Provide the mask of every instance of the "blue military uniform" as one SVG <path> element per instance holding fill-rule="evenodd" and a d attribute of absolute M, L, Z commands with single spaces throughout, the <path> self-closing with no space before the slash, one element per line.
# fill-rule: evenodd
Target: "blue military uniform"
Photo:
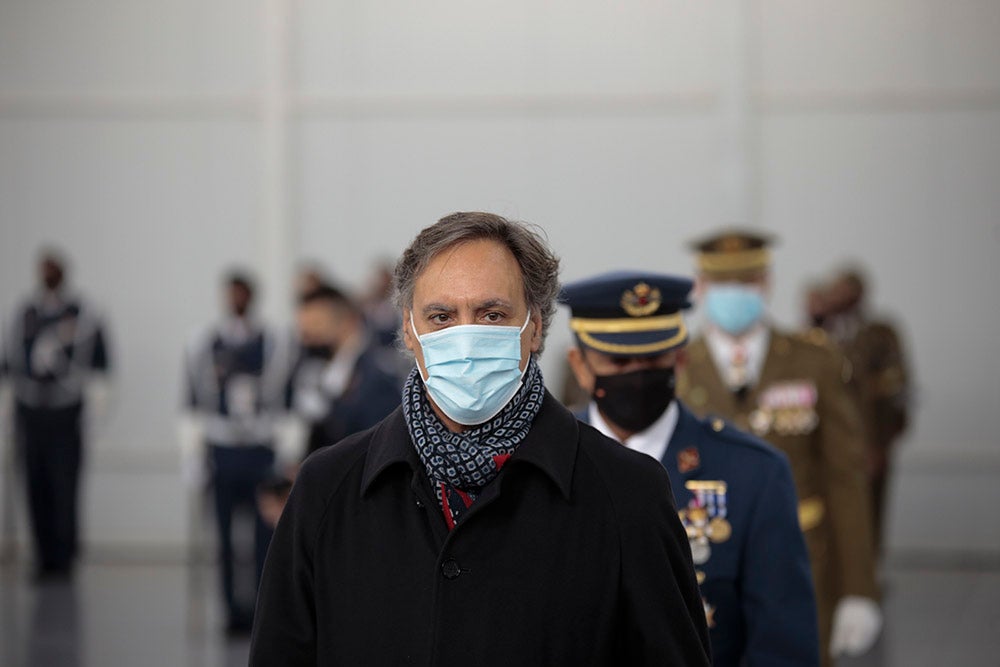
<path fill-rule="evenodd" d="M 710 630 L 714 666 L 814 666 L 819 662 L 816 610 L 807 552 L 798 520 L 796 492 L 787 458 L 772 446 L 717 419 L 699 419 L 676 398 L 658 420 L 646 430 L 651 433 L 671 432 L 660 460 L 668 472 L 679 513 L 688 533 Z M 668 276 L 619 272 L 567 285 L 562 298 L 574 310 L 571 325 L 581 346 L 621 358 L 665 354 L 685 344 L 687 336 L 679 311 L 685 305 L 691 281 Z M 615 438 L 596 402 L 580 418 Z M 671 411 L 671 427 L 662 425 Z"/>

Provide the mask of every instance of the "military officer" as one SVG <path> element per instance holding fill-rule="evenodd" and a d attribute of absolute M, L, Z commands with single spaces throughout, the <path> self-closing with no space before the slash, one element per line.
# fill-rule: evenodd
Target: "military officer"
<path fill-rule="evenodd" d="M 908 419 L 908 370 L 899 336 L 891 323 L 870 317 L 865 300 L 865 279 L 858 269 L 845 269 L 837 274 L 827 292 L 830 313 L 824 324 L 824 328 L 850 361 L 854 374 L 854 383 L 861 412 L 868 455 L 869 477 L 872 500 L 872 514 L 876 547 L 881 544 L 885 499 L 894 445 L 906 430 Z"/>
<path fill-rule="evenodd" d="M 578 345 L 566 354 L 573 374 L 592 401 L 580 417 L 606 435 L 659 460 L 668 471 L 679 514 L 687 530 L 701 588 L 712 643 L 713 665 L 751 666 L 817 665 L 819 661 L 818 626 L 807 552 L 798 521 L 795 489 L 787 458 L 770 445 L 717 419 L 697 419 L 674 395 L 674 369 L 688 336 L 680 310 L 689 307 L 690 279 L 646 272 L 622 272 L 605 274 L 565 285 L 562 299 L 572 310 L 571 324 Z"/>
<path fill-rule="evenodd" d="M 789 458 L 799 496 L 799 517 L 810 553 L 819 614 L 822 655 L 825 662 L 839 654 L 857 655 L 868 651 L 876 641 L 883 620 L 877 597 L 860 417 L 848 387 L 849 366 L 835 348 L 781 332 L 766 318 L 770 238 L 744 230 L 724 230 L 695 243 L 699 273 L 696 294 L 705 318 L 704 336 L 691 344 L 685 372 L 679 384 L 680 394 L 697 414 L 718 414 L 779 447 Z"/>

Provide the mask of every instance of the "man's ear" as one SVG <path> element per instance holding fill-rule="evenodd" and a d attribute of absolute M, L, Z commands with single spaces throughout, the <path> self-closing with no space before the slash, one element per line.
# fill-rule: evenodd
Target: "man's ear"
<path fill-rule="evenodd" d="M 532 332 L 530 340 L 530 348 L 531 352 L 535 353 L 541 348 L 542 340 L 542 321 L 541 314 L 533 311 L 530 317 L 530 325 L 532 328 Z"/>
<path fill-rule="evenodd" d="M 770 273 L 765 273 L 761 280 L 761 289 L 763 296 L 764 294 L 765 299 L 769 299 L 771 296 L 771 290 L 772 286 L 771 282 Z"/>
<path fill-rule="evenodd" d="M 687 348 L 682 348 L 677 350 L 675 364 L 675 368 L 679 371 L 683 370 L 687 366 L 688 357 Z"/>
<path fill-rule="evenodd" d="M 579 386 L 589 395 L 593 394 L 595 378 L 593 373 L 585 361 L 583 351 L 577 346 L 573 346 L 567 352 L 567 360 L 570 366 L 572 372 Z"/>
<path fill-rule="evenodd" d="M 704 292 L 706 288 L 706 281 L 703 275 L 699 273 L 695 277 L 694 283 L 692 291 L 692 295 L 695 301 L 700 301 L 704 295 Z"/>
<path fill-rule="evenodd" d="M 402 331 L 402 335 L 404 344 L 407 350 L 414 352 L 414 347 L 415 333 L 411 329 L 411 309 L 403 309 L 402 318 L 403 316 Z"/>

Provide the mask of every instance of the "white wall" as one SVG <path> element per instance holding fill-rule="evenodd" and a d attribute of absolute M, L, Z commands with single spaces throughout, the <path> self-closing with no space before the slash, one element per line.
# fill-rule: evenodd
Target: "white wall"
<path fill-rule="evenodd" d="M 502 2 L 154 1 L 12 2 L 0 3 L 0 311 L 7 313 L 28 284 L 37 245 L 55 240 L 74 256 L 74 279 L 110 312 L 119 349 L 118 404 L 89 467 L 88 524 L 96 546 L 178 547 L 188 533 L 172 444 L 179 355 L 185 337 L 216 312 L 218 273 L 234 262 L 249 263 L 265 278 L 265 312 L 286 315 L 289 270 L 297 258 L 321 259 L 348 285 L 362 286 L 373 258 L 396 255 L 419 229 L 454 209 L 490 210 L 542 224 L 563 260 L 565 279 L 626 265 L 687 273 L 692 265 L 683 242 L 722 222 L 746 220 L 777 233 L 775 315 L 797 325 L 801 284 L 851 257 L 871 267 L 875 305 L 904 322 L 919 389 L 919 412 L 902 460 L 890 544 L 899 550 L 1000 552 L 1000 531 L 972 531 L 999 501 L 1000 451 L 985 425 L 1000 403 L 996 257 L 1000 243 L 1000 5 L 994 2 L 924 0 L 709 3 Z M 545 369 L 552 387 L 560 380 L 559 352 L 570 341 L 562 317 L 554 323 Z M 958 517 L 941 528 L 927 530 L 931 516 Z"/>

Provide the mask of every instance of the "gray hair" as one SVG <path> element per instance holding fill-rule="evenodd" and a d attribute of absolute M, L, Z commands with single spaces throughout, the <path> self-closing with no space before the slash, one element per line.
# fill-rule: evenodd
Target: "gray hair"
<path fill-rule="evenodd" d="M 504 245 L 515 257 L 521 270 L 526 300 L 532 312 L 540 314 L 542 323 L 540 354 L 554 313 L 560 288 L 558 280 L 559 260 L 547 246 L 544 231 L 536 225 L 509 220 L 497 215 L 483 212 L 458 212 L 447 216 L 422 230 L 403 253 L 394 269 L 394 300 L 397 308 L 411 310 L 415 281 L 433 258 L 443 251 L 459 243 L 483 239 L 494 240 Z"/>

